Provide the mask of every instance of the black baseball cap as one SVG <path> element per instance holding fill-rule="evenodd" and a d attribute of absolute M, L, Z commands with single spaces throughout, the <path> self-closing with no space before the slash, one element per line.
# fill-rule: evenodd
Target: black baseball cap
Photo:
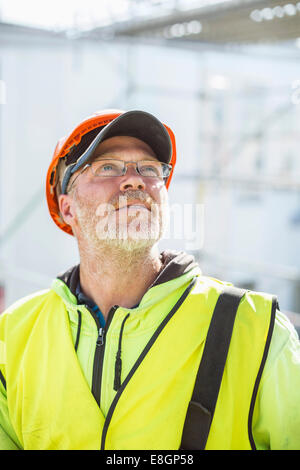
<path fill-rule="evenodd" d="M 74 146 L 70 151 L 66 157 L 66 169 L 63 177 L 61 189 L 62 194 L 65 194 L 71 176 L 77 171 L 92 160 L 94 151 L 99 144 L 105 140 L 117 136 L 128 136 L 137 138 L 148 144 L 155 154 L 159 161 L 166 163 L 170 162 L 172 155 L 172 143 L 168 131 L 158 118 L 147 112 L 138 110 L 132 110 L 121 114 L 108 124 L 92 130 L 84 135 L 78 145 Z"/>

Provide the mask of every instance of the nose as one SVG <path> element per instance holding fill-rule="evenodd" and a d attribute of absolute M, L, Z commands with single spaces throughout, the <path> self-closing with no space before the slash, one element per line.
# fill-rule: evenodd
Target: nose
<path fill-rule="evenodd" d="M 128 163 L 126 173 L 122 178 L 122 180 L 120 184 L 120 189 L 121 191 L 132 190 L 145 190 L 146 185 L 141 175 L 138 174 L 135 165 L 129 164 Z"/>

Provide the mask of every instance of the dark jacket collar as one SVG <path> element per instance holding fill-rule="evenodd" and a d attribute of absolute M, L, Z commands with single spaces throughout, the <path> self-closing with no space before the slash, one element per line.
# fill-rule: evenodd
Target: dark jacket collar
<path fill-rule="evenodd" d="M 198 265 L 195 261 L 193 256 L 188 254 L 184 252 L 178 252 L 167 250 L 162 252 L 160 256 L 163 264 L 162 268 L 151 287 L 167 282 L 180 276 L 186 273 L 192 269 L 198 266 Z M 78 285 L 79 281 L 79 264 L 72 267 L 65 272 L 57 276 L 57 278 L 63 281 L 67 285 L 70 290 L 72 294 L 76 296 L 76 289 Z"/>

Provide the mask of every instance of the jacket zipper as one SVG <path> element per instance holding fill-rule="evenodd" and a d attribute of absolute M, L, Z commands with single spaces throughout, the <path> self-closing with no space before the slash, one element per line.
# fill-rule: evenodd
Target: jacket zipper
<path fill-rule="evenodd" d="M 116 394 L 106 416 L 102 433 L 101 441 L 101 445 L 100 449 L 105 451 L 105 445 L 106 437 L 108 429 L 110 423 L 115 409 L 121 395 L 127 384 L 132 377 L 134 373 L 143 360 L 150 349 L 158 337 L 161 332 L 179 308 L 189 294 L 196 283 L 197 277 L 194 277 L 179 299 L 175 304 L 169 313 L 161 323 L 152 336 L 148 342 L 132 368 L 121 385 Z M 124 320 L 128 319 L 126 317 Z"/>
<path fill-rule="evenodd" d="M 93 368 L 92 387 L 92 392 L 95 399 L 100 408 L 101 388 L 102 374 L 105 349 L 106 337 L 107 331 L 112 320 L 113 316 L 115 312 L 119 306 L 115 305 L 109 311 L 106 324 L 104 328 L 100 326 L 98 318 L 93 314 L 98 328 L 98 336 L 96 342 L 96 346 L 95 351 Z"/>
<path fill-rule="evenodd" d="M 121 378 L 122 368 L 121 349 L 122 341 L 124 326 L 126 321 L 130 315 L 130 313 L 128 313 L 125 317 L 121 325 L 120 331 L 118 348 L 116 356 L 115 365 L 114 388 L 115 391 L 119 391 L 118 390 L 121 386 Z"/>
<path fill-rule="evenodd" d="M 75 343 L 74 347 L 76 352 L 77 352 L 81 331 L 81 329 L 82 315 L 80 310 L 77 310 L 78 318 L 77 331 Z"/>

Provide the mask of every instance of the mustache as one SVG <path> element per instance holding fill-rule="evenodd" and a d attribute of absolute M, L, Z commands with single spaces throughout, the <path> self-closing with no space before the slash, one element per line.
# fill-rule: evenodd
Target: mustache
<path fill-rule="evenodd" d="M 110 199 L 108 203 L 114 207 L 116 209 L 120 206 L 124 207 L 123 206 L 128 204 L 132 202 L 136 202 L 139 201 L 143 203 L 149 207 L 151 207 L 151 205 L 155 203 L 155 200 L 147 193 L 143 191 L 139 190 L 128 190 L 125 192 L 121 192 L 117 194 Z"/>

